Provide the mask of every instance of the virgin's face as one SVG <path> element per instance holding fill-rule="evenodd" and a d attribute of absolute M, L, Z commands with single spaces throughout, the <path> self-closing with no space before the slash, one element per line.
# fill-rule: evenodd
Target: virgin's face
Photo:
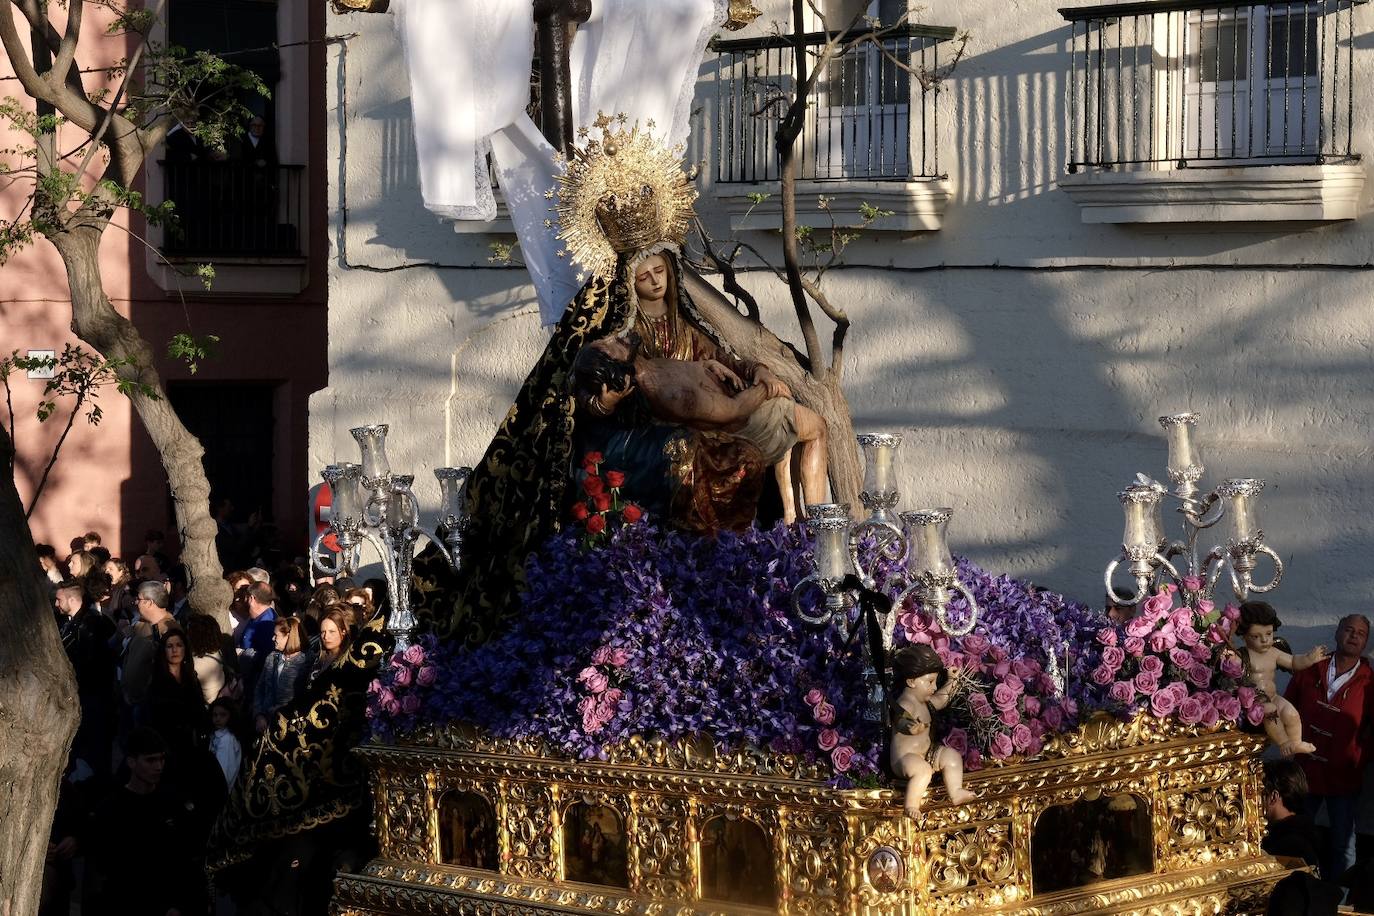
<path fill-rule="evenodd" d="M 320 626 L 320 639 L 322 647 L 328 652 L 337 652 L 342 642 L 342 634 L 333 620 L 325 619 Z"/>
<path fill-rule="evenodd" d="M 186 651 L 186 645 L 180 636 L 173 636 L 166 639 L 164 650 L 167 663 L 170 668 L 176 668 L 180 666 L 185 659 Z"/>
<path fill-rule="evenodd" d="M 665 256 L 657 254 L 648 257 L 639 266 L 635 275 L 635 287 L 638 298 L 642 301 L 654 302 L 664 300 L 668 283 L 668 265 Z"/>

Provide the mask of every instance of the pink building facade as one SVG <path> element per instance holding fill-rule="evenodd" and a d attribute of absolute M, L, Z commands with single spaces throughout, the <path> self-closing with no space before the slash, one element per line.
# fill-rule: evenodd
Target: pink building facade
<path fill-rule="evenodd" d="M 168 143 L 144 172 L 144 189 L 150 200 L 175 199 L 183 222 L 180 234 L 165 232 L 123 214 L 105 235 L 100 255 L 107 293 L 119 311 L 132 320 L 152 347 L 168 396 L 203 445 L 212 489 L 233 501 L 237 522 L 257 512 L 287 555 L 302 551 L 308 533 L 307 398 L 326 383 L 327 298 L 324 157 L 325 8 L 318 4 L 223 0 L 216 4 L 170 4 L 164 39 L 217 52 L 282 44 L 282 49 L 253 52 L 252 65 L 274 89 L 273 99 L 253 103 L 263 122 L 259 144 L 237 143 L 227 156 Z M 176 527 L 167 481 L 157 454 L 127 399 L 109 387 L 98 396 L 104 419 L 96 427 L 77 417 L 29 523 L 35 540 L 52 544 L 65 556 L 69 539 L 94 528 L 115 555 L 137 556 L 147 529 L 165 530 L 171 550 L 176 547 Z M 41 239 L 0 267 L 0 351 L 23 355 L 81 344 L 70 331 L 71 309 L 64 268 L 52 246 Z M 46 383 L 19 372 L 10 375 L 17 454 L 14 478 L 28 507 L 71 409 L 69 398 L 45 424 L 34 417 Z M 166 356 L 167 344 L 179 332 L 220 338 L 213 355 L 195 370 Z M 104 66 L 125 52 L 88 20 L 77 63 L 84 68 Z M 0 191 L 0 218 L 13 218 L 30 190 L 18 181 Z M 177 274 L 205 262 L 216 266 L 212 289 Z M 19 94 L 11 80 L 5 94 Z M 75 144 L 60 136 L 63 150 Z"/>

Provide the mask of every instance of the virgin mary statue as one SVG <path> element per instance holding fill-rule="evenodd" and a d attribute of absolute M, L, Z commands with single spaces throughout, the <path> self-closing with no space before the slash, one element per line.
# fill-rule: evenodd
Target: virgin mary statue
<path fill-rule="evenodd" d="M 489 639 L 518 608 L 527 557 L 560 529 L 577 497 L 586 457 L 599 455 L 601 468 L 623 472 L 622 498 L 638 504 L 653 522 L 704 533 L 747 527 L 754 519 L 766 468 L 763 455 L 755 445 L 724 433 L 705 433 L 655 421 L 642 409 L 605 390 L 597 397 L 576 397 L 571 383 L 573 360 L 584 346 L 606 336 L 636 334 L 643 356 L 708 362 L 708 370 L 746 385 L 766 385 L 773 396 L 788 396 L 787 389 L 764 367 L 739 359 L 696 307 L 681 281 L 681 243 L 691 219 L 695 193 L 681 167 L 680 154 L 656 143 L 646 129 L 613 129 L 611 119 L 597 121 L 605 138 L 590 141 L 570 163 L 560 181 L 557 208 L 566 249 L 590 274 L 568 307 L 467 484 L 468 529 L 460 572 L 455 579 L 441 562 L 416 561 L 417 612 L 437 634 L 476 645 Z"/>

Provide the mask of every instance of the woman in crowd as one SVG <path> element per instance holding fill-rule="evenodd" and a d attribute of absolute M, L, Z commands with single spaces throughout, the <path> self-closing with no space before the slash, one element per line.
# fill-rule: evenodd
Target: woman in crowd
<path fill-rule="evenodd" d="M 131 587 L 132 575 L 127 563 L 119 558 L 112 558 L 104 565 L 104 571 L 110 578 L 111 585 L 108 596 L 101 603 L 101 609 L 105 616 L 115 620 L 132 620 L 136 612 L 133 591 Z"/>
<path fill-rule="evenodd" d="M 185 633 L 178 628 L 167 630 L 160 643 L 160 651 L 145 702 L 145 721 L 162 736 L 169 746 L 169 754 L 173 760 L 190 760 L 192 750 L 205 746 L 208 732 L 204 695 L 197 677 Z"/>
<path fill-rule="evenodd" d="M 287 617 L 276 620 L 274 627 L 274 650 L 268 655 L 257 681 L 253 704 L 256 728 L 259 733 L 265 731 L 279 710 L 294 701 L 304 683 L 304 677 L 310 670 L 310 658 L 303 646 L 300 622 L 294 618 Z"/>
<path fill-rule="evenodd" d="M 371 593 L 362 587 L 348 589 L 344 596 L 344 602 L 352 618 L 352 627 L 355 631 L 366 624 L 372 617 L 375 611 Z"/>
<path fill-rule="evenodd" d="M 207 705 L 220 697 L 231 678 L 223 653 L 223 633 L 217 621 L 208 615 L 194 614 L 187 621 L 187 634 L 193 659 L 193 667 L 200 684 L 204 701 Z"/>
<path fill-rule="evenodd" d="M 341 607 L 332 607 L 325 611 L 320 623 L 320 649 L 311 670 L 310 677 L 311 684 L 343 655 L 349 640 L 349 619 Z"/>
<path fill-rule="evenodd" d="M 68 559 L 67 564 L 72 578 L 83 579 L 95 568 L 94 558 L 87 551 L 81 550 L 71 554 Z"/>

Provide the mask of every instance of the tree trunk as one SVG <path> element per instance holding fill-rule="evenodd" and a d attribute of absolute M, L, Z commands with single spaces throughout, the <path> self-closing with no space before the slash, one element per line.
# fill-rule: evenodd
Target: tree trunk
<path fill-rule="evenodd" d="M 61 777 L 80 716 L 74 674 L 59 639 L 31 537 L 14 483 L 8 475 L 0 475 L 0 634 L 0 789 L 0 914 L 7 916 L 32 916 L 38 909 L 45 855 Z M 13 447 L 4 429 L 0 427 L 0 464 L 12 456 Z"/>
<path fill-rule="evenodd" d="M 850 411 L 835 374 L 823 370 L 826 381 L 820 381 L 799 362 L 796 352 L 761 324 L 744 316 L 712 285 L 694 270 L 687 268 L 683 273 L 684 286 L 703 315 L 741 358 L 764 365 L 791 388 L 798 402 L 817 412 L 828 425 L 828 461 L 833 500 L 849 504 L 856 517 L 862 512 L 859 495 L 862 479 L 862 465 L 854 435 Z"/>
<path fill-rule="evenodd" d="M 156 398 L 136 389 L 128 394 L 162 461 L 172 492 L 182 548 L 181 557 L 190 574 L 190 605 L 194 612 L 214 617 L 227 632 L 231 627 L 228 610 L 233 596 L 224 578 L 215 543 L 218 527 L 210 512 L 210 488 L 202 463 L 203 447 L 183 425 L 170 405 L 153 362 L 153 351 L 132 323 L 117 312 L 104 293 L 98 258 L 101 236 L 108 223 L 104 218 L 95 217 L 74 221 L 50 239 L 61 255 L 68 277 L 73 311 L 72 332 L 108 359 L 128 359 L 131 364 L 120 368 L 120 375 L 156 391 Z"/>

